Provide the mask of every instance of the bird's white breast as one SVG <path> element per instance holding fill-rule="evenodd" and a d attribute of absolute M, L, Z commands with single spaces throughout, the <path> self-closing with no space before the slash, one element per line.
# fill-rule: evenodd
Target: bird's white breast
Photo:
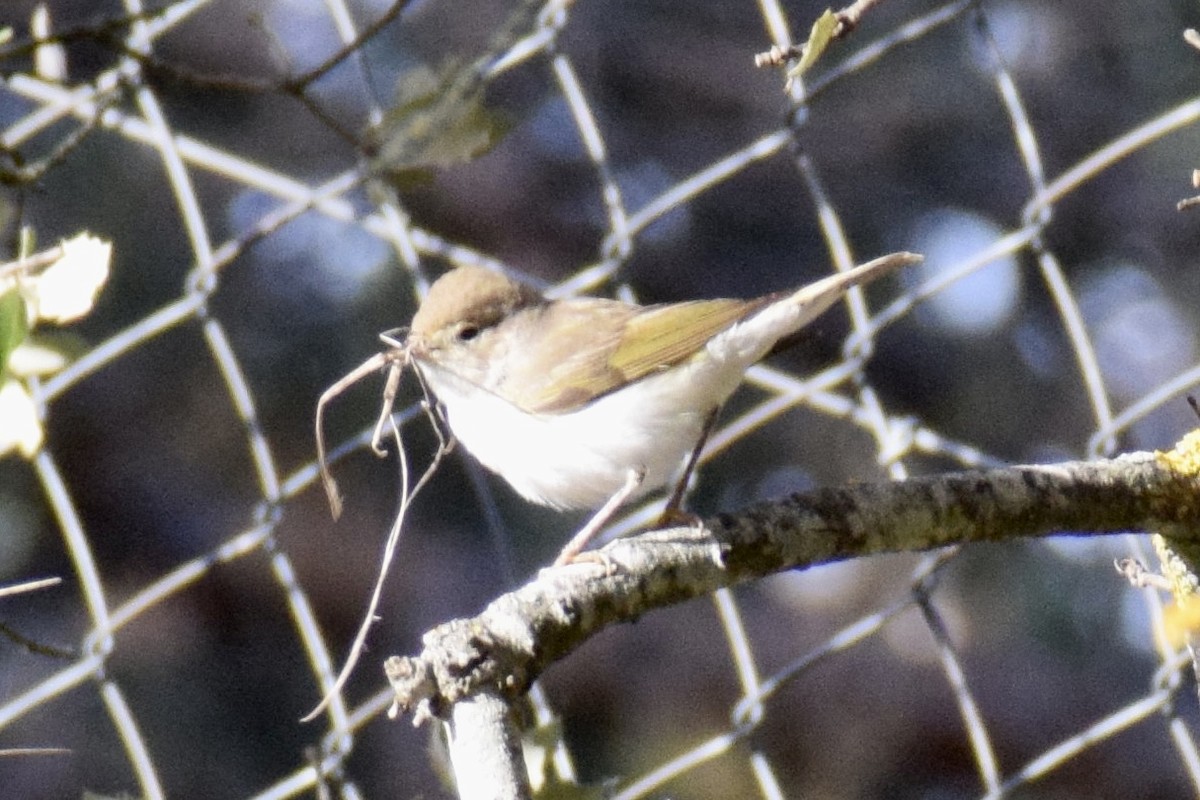
<path fill-rule="evenodd" d="M 716 336 L 694 358 L 628 385 L 570 412 L 551 414 L 531 414 L 426 358 L 419 361 L 431 389 L 445 407 L 449 426 L 460 443 L 489 469 L 505 478 L 519 494 L 534 502 L 557 508 L 595 509 L 621 489 L 631 468 L 645 471 L 639 494 L 658 488 L 669 482 L 698 441 L 708 416 L 724 402 L 740 382 L 746 368 L 759 359 L 790 326 L 773 305 Z"/>

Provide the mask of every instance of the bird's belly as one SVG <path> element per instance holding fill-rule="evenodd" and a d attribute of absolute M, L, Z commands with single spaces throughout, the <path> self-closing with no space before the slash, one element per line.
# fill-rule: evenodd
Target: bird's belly
<path fill-rule="evenodd" d="M 588 509 L 600 506 L 623 487 L 631 468 L 645 473 L 638 494 L 661 487 L 673 477 L 698 440 L 714 404 L 699 402 L 703 392 L 677 390 L 675 383 L 686 389 L 686 377 L 667 372 L 603 397 L 572 412 L 556 414 L 528 414 L 503 399 L 435 368 L 425 370 L 431 387 L 445 407 L 450 428 L 461 444 L 489 469 L 505 478 L 520 495 L 534 502 L 561 509 Z"/>

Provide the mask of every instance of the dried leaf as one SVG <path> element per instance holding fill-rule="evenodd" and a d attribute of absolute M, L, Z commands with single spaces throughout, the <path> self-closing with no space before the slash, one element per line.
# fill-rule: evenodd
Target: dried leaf
<path fill-rule="evenodd" d="M 484 83 L 477 73 L 478 67 L 451 60 L 442 65 L 436 72 L 424 66 L 405 71 L 397 86 L 396 104 L 385 115 L 380 124 L 367 134 L 374 151 L 371 168 L 405 181 L 420 178 L 437 169 L 468 162 L 489 151 L 510 128 L 499 114 L 486 107 L 484 100 Z"/>
<path fill-rule="evenodd" d="M 815 21 L 812 27 L 809 38 L 804 47 L 804 52 L 798 63 L 789 70 L 786 76 L 790 79 L 799 78 L 810 68 L 824 52 L 832 40 L 838 25 L 838 21 L 832 10 L 826 9 L 824 13 Z"/>

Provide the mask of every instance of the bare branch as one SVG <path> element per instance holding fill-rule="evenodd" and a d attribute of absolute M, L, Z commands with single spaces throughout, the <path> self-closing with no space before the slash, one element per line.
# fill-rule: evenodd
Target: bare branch
<path fill-rule="evenodd" d="M 384 669 L 397 693 L 396 708 L 415 711 L 414 723 L 450 713 L 452 705 L 484 689 L 512 697 L 522 693 L 543 670 L 609 624 L 635 619 L 649 611 L 775 572 L 885 552 L 923 550 L 971 542 L 1012 540 L 1058 534 L 1099 535 L 1136 530 L 1156 530 L 1174 541 L 1200 541 L 1200 480 L 1176 472 L 1157 454 L 1141 453 L 1104 461 L 1020 467 L 816 490 L 707 520 L 703 527 L 659 530 L 616 541 L 603 550 L 605 567 L 587 563 L 547 570 L 531 583 L 492 602 L 477 618 L 451 621 L 424 634 L 424 651 L 417 657 L 388 659 Z"/>
<path fill-rule="evenodd" d="M 456 705 L 447 728 L 449 753 L 455 776 L 457 794 L 460 800 L 524 800 L 532 795 L 523 755 L 520 731 L 514 713 L 506 699 L 491 693 L 484 692 Z"/>

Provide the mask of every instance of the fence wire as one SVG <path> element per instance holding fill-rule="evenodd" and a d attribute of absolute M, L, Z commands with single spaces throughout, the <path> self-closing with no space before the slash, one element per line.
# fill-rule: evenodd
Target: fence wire
<path fill-rule="evenodd" d="M 366 455 L 377 396 L 359 388 L 331 413 L 347 516 L 334 525 L 319 493 L 310 424 L 317 395 L 376 348 L 375 333 L 406 323 L 427 283 L 451 265 L 476 264 L 516 273 L 555 296 L 591 291 L 649 302 L 776 291 L 894 249 L 927 253 L 922 269 L 853 297 L 797 350 L 754 368 L 711 441 L 691 505 L 703 514 L 813 485 L 1167 446 L 1194 422 L 1182 398 L 1200 382 L 1198 219 L 1175 208 L 1200 157 L 1200 56 L 1181 35 L 1200 15 L 1194 5 L 894 1 L 882 4 L 785 94 L 781 72 L 753 69 L 753 53 L 799 40 L 823 7 L 802 3 L 426 2 L 125 3 L 50 3 L 49 47 L 62 47 L 68 75 L 48 76 L 29 45 L 32 4 L 7 3 L 0 19 L 16 35 L 0 49 L 0 145 L 7 177 L 0 214 L 9 242 L 26 225 L 47 242 L 87 229 L 114 242 L 114 273 L 94 314 L 71 331 L 76 360 L 32 388 L 48 432 L 36 457 L 0 460 L 0 581 L 61 575 L 63 585 L 0 600 L 0 771 L 7 796 L 284 797 L 431 796 L 446 790 L 431 733 L 386 720 L 382 656 L 415 651 L 424 628 L 469 613 L 549 560 L 579 520 L 524 505 L 464 456 L 451 460 L 416 507 L 364 665 L 317 723 L 297 722 L 331 686 L 364 605 L 397 494 L 395 468 Z M 777 576 L 607 632 L 551 671 L 536 693 L 559 718 L 574 772 L 619 797 L 1007 796 L 1168 797 L 1200 794 L 1192 663 L 1167 645 L 1160 596 L 1124 585 L 1110 562 L 1129 553 L 1153 564 L 1139 535 L 880 557 Z M 422 63 L 436 80 L 474 70 L 481 91 L 463 97 L 505 117 L 507 132 L 489 152 L 465 163 L 448 133 L 414 160 L 433 169 L 378 190 L 363 179 L 381 158 L 361 131 L 387 126 L 396 83 L 412 87 Z M 410 455 L 430 454 L 433 441 L 414 405 L 402 414 Z M 618 535 L 656 517 L 654 499 L 616 525 Z"/>

